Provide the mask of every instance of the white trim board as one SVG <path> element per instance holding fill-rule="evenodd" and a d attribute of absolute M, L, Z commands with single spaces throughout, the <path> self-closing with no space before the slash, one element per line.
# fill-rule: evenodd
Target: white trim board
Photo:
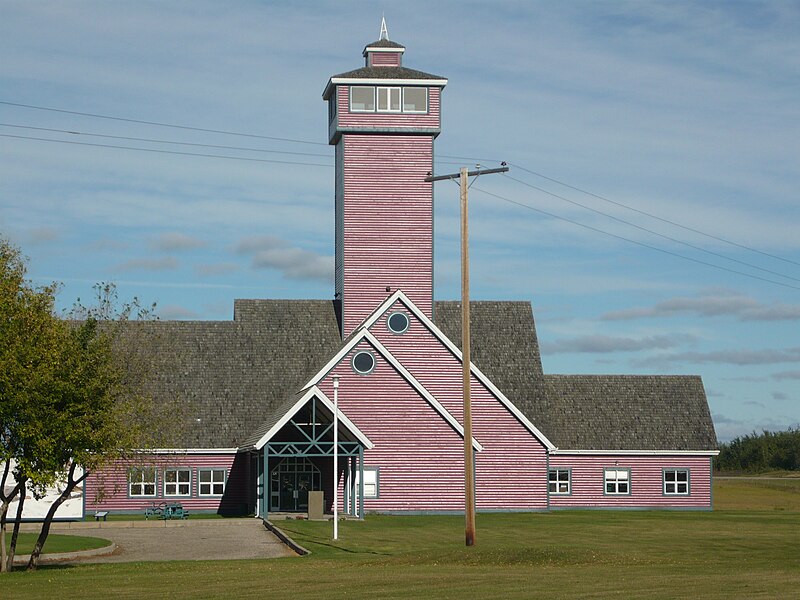
<path fill-rule="evenodd" d="M 351 338 L 323 368 L 314 375 L 304 388 L 318 385 L 328 374 L 360 341 L 365 340 L 369 342 L 381 356 L 395 368 L 415 389 L 463 438 L 464 434 L 464 428 L 442 404 L 391 354 L 386 347 L 381 344 L 373 334 L 362 325 L 356 331 Z M 472 442 L 473 447 L 479 452 L 483 450 L 483 446 L 473 437 Z"/>
<path fill-rule="evenodd" d="M 308 387 L 306 391 L 290 409 L 284 413 L 280 420 L 265 433 L 253 447 L 257 450 L 261 450 L 272 437 L 281 430 L 298 411 L 310 400 L 316 397 L 333 414 L 335 410 L 334 404 L 319 388 L 315 386 Z M 374 445 L 365 434 L 358 429 L 341 410 L 338 410 L 338 417 L 341 423 L 368 449 L 372 449 Z"/>
<path fill-rule="evenodd" d="M 401 290 L 397 290 L 369 317 L 362 323 L 361 327 L 369 328 L 398 300 L 404 304 L 448 349 L 460 362 L 464 359 L 461 352 L 429 318 L 423 313 L 416 306 Z M 524 425 L 549 451 L 556 447 L 480 370 L 471 361 L 470 366 L 471 373 Z"/>
<path fill-rule="evenodd" d="M 570 450 L 554 448 L 549 451 L 549 455 L 586 455 L 609 456 L 613 455 L 630 456 L 715 456 L 719 455 L 719 450 L 580 450 L 572 449 Z"/>

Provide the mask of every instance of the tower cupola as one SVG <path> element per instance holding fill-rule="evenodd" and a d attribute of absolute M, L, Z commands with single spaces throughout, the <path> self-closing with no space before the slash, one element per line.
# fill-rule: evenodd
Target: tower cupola
<path fill-rule="evenodd" d="M 440 101 L 447 79 L 403 66 L 402 59 L 405 47 L 388 39 L 388 31 L 383 20 L 380 39 L 364 48 L 365 66 L 330 77 L 322 98 L 328 102 L 329 143 L 335 146 L 335 297 L 340 301 L 342 332 L 346 337 L 394 291 L 401 290 L 428 316 L 433 315 L 433 186 L 423 180 L 433 169 L 433 142 L 440 132 Z"/>
<path fill-rule="evenodd" d="M 406 48 L 398 43 L 389 40 L 388 31 L 386 25 L 385 18 L 382 18 L 380 37 L 378 41 L 369 44 L 364 48 L 363 53 L 365 60 L 365 67 L 402 67 L 402 56 Z"/>

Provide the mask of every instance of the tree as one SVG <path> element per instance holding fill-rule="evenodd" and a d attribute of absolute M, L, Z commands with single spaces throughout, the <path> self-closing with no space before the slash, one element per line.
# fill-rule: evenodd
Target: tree
<path fill-rule="evenodd" d="M 36 288 L 25 280 L 26 271 L 25 262 L 19 250 L 0 238 L 0 462 L 3 466 L 0 484 L 0 571 L 10 570 L 19 529 L 19 519 L 23 505 L 28 481 L 45 484 L 49 478 L 40 470 L 35 457 L 28 451 L 37 446 L 38 430 L 35 417 L 37 400 L 53 378 L 54 368 L 58 361 L 60 339 L 65 329 L 54 314 L 55 285 Z M 7 514 L 10 504 L 18 495 L 20 500 L 9 556 L 5 545 Z M 12 474 L 16 483 L 9 491 L 6 484 Z"/>
<path fill-rule="evenodd" d="M 57 483 L 64 486 L 62 492 L 49 508 L 28 564 L 28 570 L 35 569 L 58 508 L 92 471 L 108 463 L 137 453 L 139 449 L 164 445 L 176 418 L 165 419 L 152 400 L 149 383 L 152 367 L 147 339 L 155 333 L 155 329 L 142 322 L 153 318 L 153 307 L 143 308 L 136 299 L 119 307 L 115 287 L 111 284 L 97 284 L 98 302 L 88 309 L 78 301 L 66 319 L 59 319 L 53 311 L 55 287 L 33 288 L 24 279 L 24 262 L 15 248 L 3 241 L 1 317 L 0 344 L 8 340 L 13 351 L 2 353 L 0 388 L 0 432 L 3 446 L 0 457 L 7 465 L 12 458 L 15 462 L 14 474 L 18 482 L 8 501 L 24 491 L 26 482 L 35 496 L 41 497 L 47 488 Z M 6 567 L 9 571 L 13 557 L 13 544 L 19 524 L 18 518 Z"/>

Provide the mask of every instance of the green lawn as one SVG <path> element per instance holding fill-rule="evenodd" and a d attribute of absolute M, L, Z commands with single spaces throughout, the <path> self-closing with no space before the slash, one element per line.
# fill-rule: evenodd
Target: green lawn
<path fill-rule="evenodd" d="M 283 520 L 278 524 L 297 541 L 314 552 L 310 557 L 259 561 L 183 562 L 92 565 L 68 568 L 46 568 L 35 574 L 11 573 L 2 587 L 14 598 L 40 598 L 53 588 L 64 597 L 101 598 L 168 597 L 172 600 L 188 598 L 507 598 L 769 598 L 796 598 L 800 593 L 800 493 L 726 482 L 714 487 L 717 506 L 742 506 L 746 509 L 725 508 L 709 512 L 571 511 L 535 514 L 478 514 L 476 547 L 464 548 L 462 517 L 404 517 L 370 516 L 363 522 L 342 522 L 339 542 L 330 540 L 331 524 Z"/>
<path fill-rule="evenodd" d="M 111 542 L 102 538 L 68 535 L 50 534 L 47 539 L 45 549 L 47 553 L 58 553 L 92 549 L 108 546 Z M 36 540 L 38 537 L 38 533 L 20 532 L 17 545 L 16 554 L 18 555 L 29 554 L 32 550 Z M 7 542 L 7 548 L 10 543 L 11 535 L 9 531 L 6 536 Z"/>

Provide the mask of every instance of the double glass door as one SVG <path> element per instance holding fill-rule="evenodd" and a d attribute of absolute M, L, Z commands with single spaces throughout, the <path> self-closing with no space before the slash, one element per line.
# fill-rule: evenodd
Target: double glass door
<path fill-rule="evenodd" d="M 308 510 L 308 491 L 321 490 L 321 477 L 319 469 L 308 459 L 303 457 L 286 457 L 270 473 L 270 510 L 280 512 L 303 512 Z"/>

